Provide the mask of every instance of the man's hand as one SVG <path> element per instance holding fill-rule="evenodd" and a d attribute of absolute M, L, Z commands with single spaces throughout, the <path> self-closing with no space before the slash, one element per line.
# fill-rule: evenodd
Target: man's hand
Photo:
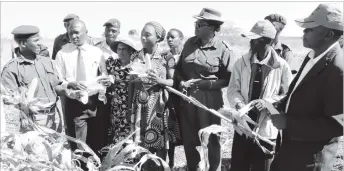
<path fill-rule="evenodd" d="M 266 101 L 262 99 L 257 99 L 252 101 L 252 105 L 256 107 L 259 112 L 264 111 L 262 110 L 266 109 L 266 104 L 265 106 Z"/>
<path fill-rule="evenodd" d="M 278 129 L 281 130 L 285 129 L 287 125 L 287 118 L 285 113 L 279 113 L 281 114 L 271 115 L 270 117 L 274 126 Z"/>
<path fill-rule="evenodd" d="M 68 89 L 77 90 L 86 90 L 87 88 L 85 85 L 79 82 L 73 81 L 75 82 L 69 82 L 67 86 Z"/>

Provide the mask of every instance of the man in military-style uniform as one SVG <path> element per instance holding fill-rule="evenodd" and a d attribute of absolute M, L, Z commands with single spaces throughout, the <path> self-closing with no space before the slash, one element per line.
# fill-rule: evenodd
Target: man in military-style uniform
<path fill-rule="evenodd" d="M 38 54 L 45 57 L 50 57 L 50 54 L 47 47 L 42 44 L 38 44 L 38 45 L 40 49 Z M 17 47 L 13 49 L 12 52 L 12 58 L 15 58 L 16 56 L 17 51 L 19 51 L 19 47 Z"/>
<path fill-rule="evenodd" d="M 39 45 L 40 36 L 39 35 L 39 27 L 27 25 L 23 25 L 14 29 L 12 32 L 15 42 L 19 45 L 14 54 L 16 56 L 5 65 L 1 74 L 1 82 L 4 87 L 11 91 L 18 92 L 20 87 L 27 87 L 34 78 L 38 78 L 38 86 L 34 96 L 36 98 L 45 98 L 47 103 L 55 102 L 56 103 L 58 99 L 57 93 L 60 94 L 64 92 L 61 86 L 62 82 L 57 75 L 51 59 L 40 55 L 41 48 Z M 39 111 L 39 113 L 33 113 L 29 115 L 37 124 L 42 125 L 61 132 L 62 128 L 60 118 L 55 105 L 47 111 Z"/>
<path fill-rule="evenodd" d="M 70 24 L 70 22 L 74 20 L 75 19 L 80 19 L 78 18 L 80 17 L 75 14 L 69 14 L 64 18 L 63 22 L 66 29 L 66 33 L 62 34 L 55 38 L 53 47 L 52 58 L 53 59 L 55 60 L 57 52 L 62 49 L 62 47 L 66 44 L 70 43 L 70 39 L 68 35 L 68 30 L 67 30 Z M 94 45 L 93 39 L 91 37 L 87 37 L 89 38 L 85 41 L 89 44 Z"/>
<path fill-rule="evenodd" d="M 110 19 L 106 22 L 105 22 L 103 26 L 105 26 L 105 32 L 104 30 L 105 39 L 95 44 L 95 46 L 100 48 L 104 53 L 105 60 L 111 56 L 114 58 L 117 58 L 117 54 L 113 51 L 111 50 L 109 45 L 113 42 L 117 40 L 117 38 L 120 33 L 120 28 L 121 24 L 119 20 L 117 19 L 111 18 L 113 19 Z"/>

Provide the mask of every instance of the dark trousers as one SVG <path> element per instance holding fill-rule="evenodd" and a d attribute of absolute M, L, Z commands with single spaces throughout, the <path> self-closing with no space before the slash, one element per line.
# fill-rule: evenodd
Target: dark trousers
<path fill-rule="evenodd" d="M 200 141 L 198 135 L 198 131 L 201 129 L 211 125 L 216 124 L 220 125 L 220 119 L 206 112 L 201 113 L 196 110 L 198 110 L 196 106 L 191 106 L 191 103 L 187 111 L 190 113 L 183 113 L 181 120 L 182 136 L 185 153 L 187 161 L 188 171 L 196 171 L 200 160 L 200 155 L 195 146 L 200 146 Z M 220 163 L 221 147 L 219 142 L 219 138 L 215 135 L 211 134 L 209 138 L 208 149 L 209 162 L 210 166 L 209 171 L 216 171 Z M 195 117 L 195 119 L 192 118 Z"/>
<path fill-rule="evenodd" d="M 67 98 L 65 103 L 66 119 L 67 127 L 69 136 L 79 139 L 83 141 L 95 152 L 99 155 L 98 151 L 105 146 L 106 141 L 106 137 L 107 131 L 106 132 L 107 123 L 105 118 L 106 114 L 104 111 L 105 108 L 101 101 L 97 101 L 98 95 L 90 97 L 89 103 L 85 105 L 76 100 L 71 99 Z M 74 150 L 78 148 L 76 144 L 70 141 L 71 149 Z"/>
<path fill-rule="evenodd" d="M 245 135 L 242 135 L 242 136 L 235 132 L 234 137 L 232 149 L 231 170 L 232 171 L 269 171 L 273 158 L 273 157 L 274 156 L 265 154 L 255 142 L 251 139 L 247 139 Z M 259 142 L 265 147 L 271 151 L 274 147 L 264 142 Z"/>

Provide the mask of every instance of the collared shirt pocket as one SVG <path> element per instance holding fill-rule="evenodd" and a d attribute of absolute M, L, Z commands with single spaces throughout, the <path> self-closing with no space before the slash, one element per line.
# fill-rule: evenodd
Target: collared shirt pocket
<path fill-rule="evenodd" d="M 220 63 L 220 57 L 208 57 L 206 60 L 206 64 L 205 66 L 209 72 L 217 72 L 219 71 Z"/>
<path fill-rule="evenodd" d="M 100 63 L 97 61 L 93 61 L 91 65 L 92 68 L 98 68 Z"/>

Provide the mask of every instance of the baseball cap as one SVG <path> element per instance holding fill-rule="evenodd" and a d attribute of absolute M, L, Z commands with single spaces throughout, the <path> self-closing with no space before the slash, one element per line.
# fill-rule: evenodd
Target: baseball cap
<path fill-rule="evenodd" d="M 306 28 L 312 28 L 320 26 L 320 25 L 328 28 L 343 31 L 343 13 L 339 5 L 333 4 L 320 4 L 311 14 L 311 15 L 305 18 L 295 20 L 296 24 L 297 24 L 301 27 Z"/>
<path fill-rule="evenodd" d="M 247 37 L 251 39 L 257 39 L 261 37 L 265 37 L 269 38 L 274 39 L 276 35 L 276 31 L 277 32 L 274 26 L 270 21 L 266 20 L 260 20 L 262 21 L 258 21 L 252 28 L 249 33 L 245 34 L 242 34 L 243 37 Z"/>

